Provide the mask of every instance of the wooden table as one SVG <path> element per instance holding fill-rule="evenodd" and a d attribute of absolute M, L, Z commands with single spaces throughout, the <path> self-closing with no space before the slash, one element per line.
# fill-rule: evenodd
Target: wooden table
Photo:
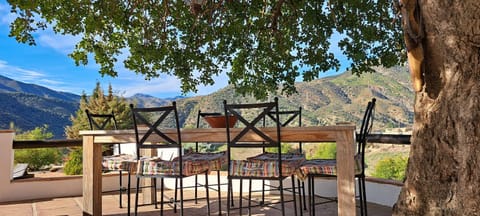
<path fill-rule="evenodd" d="M 338 162 L 337 175 L 338 213 L 339 216 L 347 216 L 355 215 L 356 210 L 355 203 L 354 162 L 355 146 L 355 125 L 340 125 L 334 126 L 298 127 L 294 128 L 290 127 L 281 128 L 281 142 L 337 142 L 337 153 L 336 157 Z M 83 138 L 83 215 L 102 215 L 102 198 L 101 194 L 102 184 L 102 167 L 101 163 L 102 159 L 102 144 L 121 143 L 135 143 L 135 135 L 134 130 L 96 130 L 92 131 L 79 131 Z M 181 129 L 181 137 L 183 143 L 192 142 L 226 142 L 226 132 L 225 128 L 201 128 L 197 129 Z M 253 134 L 248 134 L 243 141 L 257 141 L 262 139 Z M 263 131 L 268 134 L 275 136 L 275 128 L 264 128 Z M 240 129 L 236 128 L 231 128 L 232 133 L 238 133 Z M 172 133 L 167 132 L 166 134 L 174 138 L 172 129 Z"/>

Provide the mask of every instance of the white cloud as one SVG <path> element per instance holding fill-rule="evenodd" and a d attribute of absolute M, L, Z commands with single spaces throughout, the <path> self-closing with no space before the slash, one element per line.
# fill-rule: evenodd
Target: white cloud
<path fill-rule="evenodd" d="M 8 25 L 15 19 L 15 15 L 11 13 L 10 12 L 10 7 L 8 4 L 4 4 L 0 3 L 0 25 Z"/>
<path fill-rule="evenodd" d="M 26 69 L 20 67 L 9 65 L 7 61 L 0 60 L 0 73 L 8 77 L 14 77 L 18 80 L 24 82 L 29 82 L 38 81 L 40 77 L 41 78 L 46 76 L 44 73 L 37 71 Z"/>
<path fill-rule="evenodd" d="M 0 74 L 7 77 L 26 83 L 29 83 L 39 85 L 59 91 L 63 91 L 61 86 L 66 86 L 66 83 L 58 80 L 51 77 L 47 74 L 43 72 L 24 68 L 17 66 L 8 64 L 8 62 L 0 59 Z"/>
<path fill-rule="evenodd" d="M 56 51 L 63 54 L 68 54 L 72 52 L 77 42 L 81 39 L 80 36 L 64 35 L 55 34 L 52 30 L 47 30 L 45 31 L 38 32 L 38 36 L 37 40 L 39 45 L 42 46 L 51 48 Z"/>
<path fill-rule="evenodd" d="M 128 78 L 120 78 L 118 83 L 112 83 L 112 87 L 118 90 L 122 90 L 125 92 L 125 96 L 129 97 L 137 93 L 152 95 L 180 95 L 181 90 L 180 89 L 180 81 L 175 77 L 170 76 L 166 76 L 159 78 L 148 80 L 146 80 L 140 75 Z M 126 85 L 120 84 L 122 83 L 129 83 Z"/>

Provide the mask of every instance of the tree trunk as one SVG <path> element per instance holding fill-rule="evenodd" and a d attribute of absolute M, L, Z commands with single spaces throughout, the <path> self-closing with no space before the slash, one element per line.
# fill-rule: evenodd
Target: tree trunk
<path fill-rule="evenodd" d="M 394 215 L 480 215 L 480 71 L 479 66 L 480 56 L 480 0 L 418 0 L 425 31 L 425 36 L 423 40 L 424 54 L 425 58 L 423 63 L 424 75 L 424 87 L 422 91 L 416 93 L 414 126 L 412 136 L 412 143 L 407 171 L 405 184 L 394 207 Z"/>

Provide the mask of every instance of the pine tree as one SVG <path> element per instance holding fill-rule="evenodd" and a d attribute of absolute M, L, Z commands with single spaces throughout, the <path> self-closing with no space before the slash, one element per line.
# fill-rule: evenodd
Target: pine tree
<path fill-rule="evenodd" d="M 106 114 L 111 113 L 113 110 L 117 123 L 118 129 L 125 129 L 133 127 L 132 119 L 128 103 L 124 97 L 114 95 L 111 85 L 108 88 L 108 93 L 106 96 L 104 93 L 99 82 L 98 81 L 90 97 L 83 93 L 80 100 L 80 105 L 74 116 L 70 117 L 72 125 L 65 128 L 65 131 L 67 138 L 74 139 L 80 139 L 79 130 L 90 130 L 88 119 L 85 110 L 88 109 L 91 113 Z M 70 153 L 68 158 L 69 158 L 65 165 L 65 173 L 68 175 L 79 175 L 82 171 L 82 159 L 81 148 L 75 148 Z M 111 148 L 105 148 L 103 153 L 108 152 L 104 155 L 109 155 L 113 152 Z"/>
<path fill-rule="evenodd" d="M 127 102 L 125 98 L 120 96 L 114 95 L 114 93 L 111 85 L 109 85 L 107 95 L 105 95 L 103 91 L 99 82 L 97 82 L 96 86 L 92 93 L 90 97 L 83 93 L 80 100 L 80 105 L 74 116 L 73 114 L 70 118 L 73 125 L 66 127 L 65 132 L 67 137 L 73 139 L 77 139 L 81 138 L 78 133 L 81 130 L 89 130 L 90 128 L 87 117 L 85 111 L 87 109 L 93 113 L 105 114 L 110 113 L 113 111 L 118 124 L 117 125 L 119 129 L 123 129 L 132 128 L 132 120 L 129 107 Z"/>

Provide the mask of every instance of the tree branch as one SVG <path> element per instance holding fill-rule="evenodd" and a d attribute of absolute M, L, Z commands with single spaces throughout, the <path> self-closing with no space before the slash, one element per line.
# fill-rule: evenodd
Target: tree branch
<path fill-rule="evenodd" d="M 277 31 L 278 29 L 278 18 L 282 15 L 281 12 L 281 8 L 284 2 L 284 0 L 279 0 L 273 11 L 272 16 L 272 23 L 271 28 L 273 31 Z"/>

